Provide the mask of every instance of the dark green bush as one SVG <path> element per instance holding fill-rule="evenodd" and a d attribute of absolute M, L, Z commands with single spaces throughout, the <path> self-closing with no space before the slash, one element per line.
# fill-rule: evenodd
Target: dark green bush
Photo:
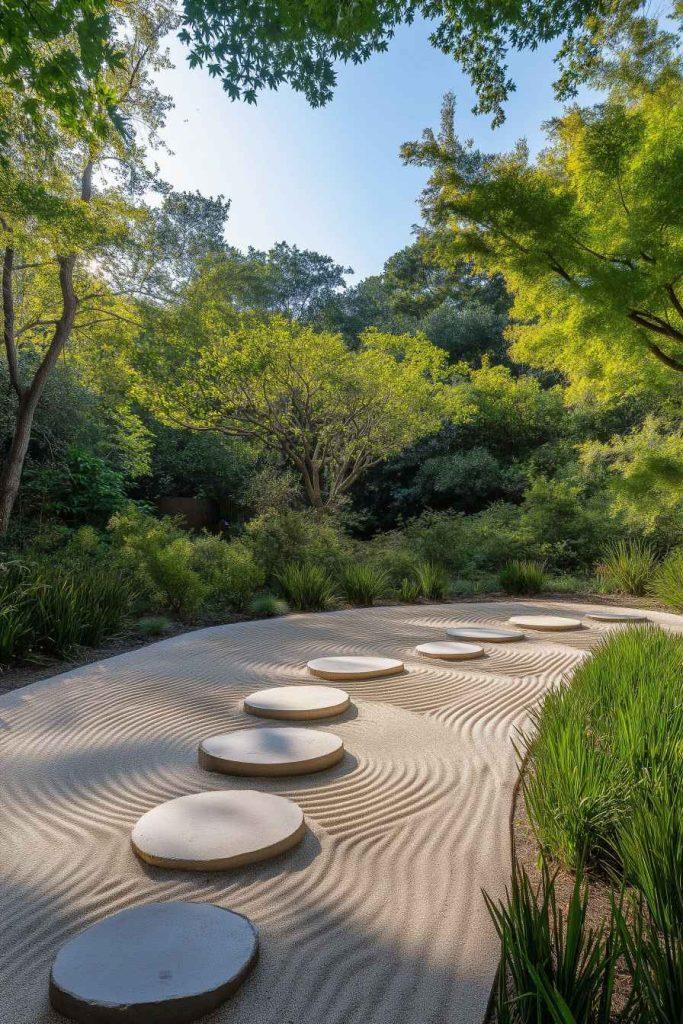
<path fill-rule="evenodd" d="M 285 601 L 272 594 L 263 594 L 253 598 L 249 606 L 249 610 L 255 617 L 272 617 L 287 614 L 289 607 Z"/>
<path fill-rule="evenodd" d="M 257 563 L 265 571 L 267 580 L 275 580 L 284 566 L 290 563 L 309 563 L 323 568 L 332 574 L 350 557 L 352 545 L 335 519 L 331 517 L 319 517 L 310 512 L 287 511 L 264 513 L 246 524 L 246 537 Z"/>
<path fill-rule="evenodd" d="M 507 563 L 499 574 L 499 582 L 502 589 L 508 594 L 523 595 L 531 595 L 540 593 L 546 588 L 547 580 L 543 565 L 532 561 L 513 560 Z"/>
<path fill-rule="evenodd" d="M 385 572 L 369 564 L 351 564 L 344 567 L 339 576 L 339 586 L 342 595 L 349 604 L 356 606 L 367 607 L 371 606 L 379 599 L 386 594 L 388 587 L 388 577 Z"/>
<path fill-rule="evenodd" d="M 278 576 L 278 580 L 286 598 L 293 607 L 300 611 L 323 611 L 331 607 L 334 600 L 334 591 L 330 577 L 323 568 L 318 566 L 293 562 L 285 566 Z"/>

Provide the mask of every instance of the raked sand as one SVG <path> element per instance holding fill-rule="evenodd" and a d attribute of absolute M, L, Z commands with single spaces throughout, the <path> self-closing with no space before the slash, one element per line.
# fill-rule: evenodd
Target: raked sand
<path fill-rule="evenodd" d="M 54 1024 L 61 1019 L 47 1005 L 49 967 L 60 945 L 83 927 L 126 907 L 167 899 L 211 901 L 249 916 L 261 933 L 261 959 L 242 989 L 209 1019 L 221 1024 L 474 1024 L 483 1017 L 496 965 L 497 943 L 480 891 L 501 895 L 509 874 L 508 816 L 516 772 L 512 738 L 546 688 L 572 669 L 613 626 L 597 623 L 567 634 L 534 633 L 524 642 L 485 645 L 486 657 L 454 664 L 421 658 L 414 650 L 420 642 L 446 640 L 445 627 L 460 622 L 503 627 L 512 614 L 579 614 L 590 607 L 547 601 L 510 601 L 355 610 L 228 625 L 187 634 L 14 691 L 0 698 L 0 1024 Z M 196 748 L 202 738 L 260 723 L 241 712 L 241 699 L 259 688 L 310 682 L 304 666 L 310 658 L 336 654 L 390 656 L 406 662 L 404 675 L 345 683 L 354 704 L 341 717 L 313 723 L 342 737 L 347 752 L 341 764 L 315 775 L 281 779 L 225 777 L 199 769 Z M 290 797 L 304 809 L 309 829 L 300 846 L 268 862 L 230 872 L 190 874 L 151 867 L 138 860 L 130 847 L 130 830 L 140 816 L 158 803 L 184 794 L 227 788 L 253 788 Z M 653 613 L 651 618 L 683 631 L 683 618 Z"/>

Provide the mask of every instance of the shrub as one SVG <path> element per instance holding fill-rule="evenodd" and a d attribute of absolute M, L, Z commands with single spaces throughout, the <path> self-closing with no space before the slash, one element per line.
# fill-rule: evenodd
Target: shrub
<path fill-rule="evenodd" d="M 265 581 L 265 572 L 256 562 L 250 547 L 240 539 L 228 542 L 207 534 L 194 541 L 191 564 L 201 579 L 205 589 L 204 602 L 218 610 L 228 608 L 240 611 L 244 609 L 250 600 Z"/>
<path fill-rule="evenodd" d="M 292 562 L 312 564 L 323 568 L 328 572 L 333 572 L 349 557 L 351 545 L 338 524 L 332 517 L 317 517 L 312 513 L 287 510 L 277 513 L 266 513 L 251 520 L 245 527 L 247 540 L 258 564 L 265 572 L 267 580 L 276 580 L 282 567 Z"/>
<path fill-rule="evenodd" d="M 642 596 L 646 593 L 651 582 L 656 563 L 656 555 L 653 546 L 640 540 L 621 540 L 609 546 L 601 562 L 595 570 L 602 588 L 606 593 L 624 593 L 636 596 Z"/>
<path fill-rule="evenodd" d="M 249 609 L 252 614 L 257 617 L 272 617 L 287 614 L 289 607 L 285 601 L 272 594 L 264 594 L 253 598 L 249 605 Z"/>
<path fill-rule="evenodd" d="M 589 894 L 578 873 L 565 917 L 556 895 L 554 878 L 543 861 L 541 882 L 535 891 L 525 870 L 514 864 L 511 886 L 502 902 L 496 903 L 485 893 L 485 899 L 500 939 L 502 953 L 496 989 L 494 994 L 497 1024 L 609 1024 L 611 1018 L 614 976 L 618 953 L 611 920 L 606 930 L 595 930 L 588 924 Z"/>
<path fill-rule="evenodd" d="M 663 561 L 655 572 L 651 586 L 651 593 L 663 603 L 678 611 L 683 611 L 683 548 L 677 548 L 672 551 Z"/>
<path fill-rule="evenodd" d="M 319 566 L 293 562 L 286 565 L 278 576 L 278 580 L 287 599 L 294 608 L 301 611 L 320 611 L 328 609 L 332 603 L 335 595 L 329 575 Z"/>
<path fill-rule="evenodd" d="M 367 607 L 372 606 L 377 599 L 382 597 L 387 592 L 388 580 L 386 573 L 368 564 L 352 564 L 345 567 L 340 576 L 340 583 L 341 593 L 349 604 L 356 606 Z"/>
<path fill-rule="evenodd" d="M 137 632 L 144 636 L 161 636 L 172 628 L 172 622 L 164 616 L 147 616 L 139 619 L 136 625 Z"/>
<path fill-rule="evenodd" d="M 531 595 L 540 593 L 545 589 L 547 580 L 543 566 L 537 562 L 518 560 L 514 560 L 507 563 L 499 574 L 499 582 L 502 589 L 508 594 L 523 595 Z"/>
<path fill-rule="evenodd" d="M 423 562 L 416 567 L 414 577 L 416 582 L 419 587 L 421 596 L 428 599 L 441 601 L 449 597 L 450 585 L 448 577 L 441 566 L 432 562 Z"/>
<path fill-rule="evenodd" d="M 683 639 L 651 626 L 633 627 L 606 639 L 594 654 L 577 668 L 571 683 L 549 694 L 534 718 L 536 735 L 526 739 L 525 748 L 530 758 L 523 788 L 530 818 L 543 848 L 571 867 L 577 867 L 584 858 L 600 861 L 620 861 L 623 857 L 620 844 L 623 822 L 630 822 L 636 812 L 642 813 L 644 792 L 677 778 L 683 767 L 683 704 L 680 693 L 683 664 Z"/>
<path fill-rule="evenodd" d="M 415 603 L 421 596 L 421 587 L 417 580 L 413 577 L 404 577 L 401 581 L 398 590 L 398 594 L 399 600 L 405 603 Z"/>

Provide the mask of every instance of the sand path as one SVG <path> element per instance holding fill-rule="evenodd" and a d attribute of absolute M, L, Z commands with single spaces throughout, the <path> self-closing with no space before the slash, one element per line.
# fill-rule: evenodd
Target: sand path
<path fill-rule="evenodd" d="M 262 933 L 261 963 L 236 997 L 209 1019 L 224 1024 L 472 1024 L 484 1014 L 496 964 L 497 944 L 481 896 L 482 888 L 499 895 L 509 874 L 508 817 L 516 772 L 512 738 L 527 720 L 528 708 L 612 627 L 597 624 L 575 633 L 531 636 L 526 642 L 486 646 L 486 657 L 469 663 L 436 662 L 414 655 L 417 642 L 445 639 L 444 627 L 457 622 L 503 625 L 510 615 L 552 609 L 568 615 L 591 608 L 541 600 L 355 610 L 228 625 L 183 635 L 17 690 L 0 698 L 0 926 L 0 1024 L 53 1024 L 60 1019 L 47 1007 L 47 973 L 58 946 L 82 927 L 126 906 L 172 898 L 214 901 L 250 916 Z M 308 658 L 335 653 L 389 655 L 406 661 L 404 676 L 345 684 L 355 705 L 338 719 L 314 725 L 340 734 L 348 752 L 343 762 L 325 773 L 293 779 L 231 779 L 199 770 L 195 750 L 201 738 L 254 723 L 240 711 L 240 699 L 256 688 L 308 681 L 304 666 Z M 146 867 L 131 852 L 128 833 L 140 815 L 163 800 L 204 789 L 259 788 L 294 798 L 305 811 L 310 830 L 301 847 L 270 862 L 230 873 L 190 874 Z M 652 618 L 683 632 L 682 617 L 652 613 Z"/>

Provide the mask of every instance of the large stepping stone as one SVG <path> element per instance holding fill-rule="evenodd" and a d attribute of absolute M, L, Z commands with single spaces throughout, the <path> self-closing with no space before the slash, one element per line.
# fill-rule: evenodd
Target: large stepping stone
<path fill-rule="evenodd" d="M 512 642 L 524 639 L 524 633 L 520 631 L 489 627 L 467 626 L 452 627 L 446 628 L 446 633 L 457 640 L 487 643 L 503 643 Z"/>
<path fill-rule="evenodd" d="M 630 623 L 640 623 L 650 621 L 647 615 L 636 613 L 599 611 L 597 612 L 590 612 L 585 614 L 585 618 L 601 622 Z"/>
<path fill-rule="evenodd" d="M 297 775 L 324 770 L 339 762 L 344 754 L 344 742 L 336 735 L 318 730 L 290 727 L 273 728 L 251 728 L 211 737 L 202 741 L 199 746 L 198 757 L 200 766 L 208 770 L 237 775 L 272 776 Z"/>
<path fill-rule="evenodd" d="M 308 662 L 307 669 L 314 675 L 324 679 L 341 681 L 346 680 L 360 680 L 378 678 L 398 674 L 405 670 L 404 664 L 401 660 L 385 657 L 349 656 L 333 656 L 315 659 Z"/>
<path fill-rule="evenodd" d="M 170 800 L 150 810 L 139 819 L 132 832 L 132 848 L 142 860 L 157 866 L 189 870 L 221 870 L 239 867 L 273 857 L 296 845 L 303 837 L 305 830 L 304 816 L 299 806 L 284 797 L 252 790 L 228 790 L 194 794 Z"/>
<path fill-rule="evenodd" d="M 56 1011 L 73 1020 L 91 1024 L 183 1024 L 200 1018 L 216 1009 L 238 987 L 256 961 L 258 950 L 258 933 L 249 920 L 241 915 L 209 903 L 170 901 L 126 909 L 84 930 L 63 946 L 53 964 L 50 980 L 50 1002 Z"/>
<path fill-rule="evenodd" d="M 244 710 L 250 714 L 271 719 L 290 720 L 311 720 L 335 716 L 345 711 L 350 705 L 350 698 L 348 692 L 336 688 L 318 685 L 301 685 L 299 686 L 285 686 L 262 690 L 252 694 L 244 700 Z"/>
<path fill-rule="evenodd" d="M 559 616 L 531 615 L 527 616 L 514 616 L 508 620 L 514 625 L 530 629 L 544 631 L 566 631 L 578 629 L 582 627 L 581 621 L 577 619 Z"/>
<path fill-rule="evenodd" d="M 458 660 L 464 660 L 482 657 L 485 653 L 483 647 L 472 643 L 442 642 L 429 642 L 417 646 L 416 651 L 426 657 L 453 661 Z"/>

